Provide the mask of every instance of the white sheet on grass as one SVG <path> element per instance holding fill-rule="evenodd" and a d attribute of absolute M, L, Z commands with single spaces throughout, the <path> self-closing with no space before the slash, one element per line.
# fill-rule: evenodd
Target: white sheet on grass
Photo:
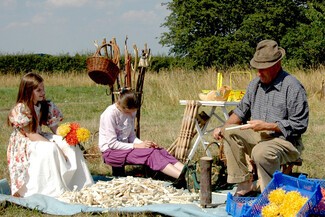
<path fill-rule="evenodd" d="M 17 198 L 10 195 L 10 188 L 8 183 L 6 179 L 2 179 L 0 182 L 0 202 L 7 201 L 24 207 L 29 209 L 38 210 L 44 213 L 55 215 L 72 215 L 86 212 L 93 213 L 112 212 L 116 212 L 123 213 L 121 212 L 132 213 L 140 213 L 147 212 L 158 213 L 170 216 L 177 216 L 188 217 L 192 216 L 209 217 L 216 216 L 220 217 L 229 216 L 226 211 L 225 208 L 226 195 L 228 191 L 224 191 L 217 194 L 213 194 L 212 204 L 221 203 L 225 203 L 215 208 L 202 208 L 197 204 L 162 204 L 148 205 L 140 207 L 107 208 L 98 208 L 84 205 L 76 204 L 69 204 L 58 200 L 54 198 L 43 195 L 37 194 L 28 197 L 22 198 Z"/>

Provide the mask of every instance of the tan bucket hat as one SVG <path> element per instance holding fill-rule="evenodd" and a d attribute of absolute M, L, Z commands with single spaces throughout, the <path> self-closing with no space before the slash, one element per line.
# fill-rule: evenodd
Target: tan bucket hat
<path fill-rule="evenodd" d="M 268 68 L 274 65 L 279 61 L 285 56 L 285 51 L 283 48 L 279 47 L 276 41 L 272 40 L 264 40 L 260 42 L 259 42 L 256 48 L 256 51 L 253 57 L 250 62 L 250 65 L 254 68 L 259 69 L 263 69 Z"/>

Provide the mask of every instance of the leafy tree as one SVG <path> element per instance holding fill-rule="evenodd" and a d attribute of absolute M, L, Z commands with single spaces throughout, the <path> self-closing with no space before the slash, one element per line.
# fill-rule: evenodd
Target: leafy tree
<path fill-rule="evenodd" d="M 161 34 L 160 40 L 160 44 L 169 48 L 169 53 L 182 58 L 187 67 L 208 67 L 212 66 L 223 67 L 229 67 L 240 64 L 247 64 L 254 52 L 257 43 L 264 39 L 273 39 L 280 43 L 282 47 L 288 46 L 290 41 L 295 40 L 295 35 L 303 33 L 303 27 L 307 27 L 315 19 L 313 10 L 306 0 L 275 0 L 271 1 L 259 0 L 182 0 L 173 0 L 165 4 L 171 12 L 166 18 L 162 26 L 170 30 Z M 315 33 L 308 33 L 313 40 L 315 40 Z M 325 5 L 320 0 L 317 5 L 321 7 Z M 312 61 L 317 63 L 321 59 L 316 59 Z"/>
<path fill-rule="evenodd" d="M 288 57 L 295 66 L 310 67 L 316 67 L 320 64 L 325 64 L 325 4 L 320 2 L 315 2 L 311 3 L 308 3 L 308 7 L 306 9 L 306 15 L 308 22 L 299 24 L 298 28 L 290 29 L 286 35 L 283 38 L 281 42 L 283 46 L 287 48 Z"/>
<path fill-rule="evenodd" d="M 169 33 L 163 33 L 160 42 L 163 46 L 171 47 L 170 52 L 181 57 L 186 57 L 185 63 L 191 63 L 191 66 L 211 66 L 211 64 L 216 64 L 220 65 L 227 64 L 232 64 L 231 58 L 227 59 L 222 58 L 225 54 L 225 48 L 229 46 L 223 43 L 229 43 L 229 36 L 239 28 L 243 19 L 243 15 L 249 12 L 251 4 L 238 1 L 223 1 L 203 0 L 199 1 L 195 0 L 175 0 L 167 4 L 167 8 L 171 10 L 171 14 L 166 18 L 166 22 L 162 25 L 170 29 Z M 247 0 L 252 2 L 252 0 Z M 218 49 L 221 45 L 222 47 Z"/>

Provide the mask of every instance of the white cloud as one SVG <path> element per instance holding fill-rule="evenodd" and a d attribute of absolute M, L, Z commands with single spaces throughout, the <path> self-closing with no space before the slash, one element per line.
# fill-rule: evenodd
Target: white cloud
<path fill-rule="evenodd" d="M 8 24 L 5 28 L 5 29 L 9 29 L 22 27 L 26 27 L 30 25 L 30 23 L 28 22 L 12 22 Z"/>
<path fill-rule="evenodd" d="M 17 22 L 17 21 L 9 23 L 5 28 L 5 29 L 9 29 L 23 27 L 27 27 L 37 25 L 41 25 L 46 24 L 46 23 L 48 19 L 51 15 L 50 13 L 44 13 L 42 14 L 37 14 L 32 17 L 28 20 L 25 20 L 21 22 Z"/>
<path fill-rule="evenodd" d="M 51 15 L 49 14 L 37 14 L 33 16 L 31 20 L 31 24 L 45 24 L 47 22 L 47 18 Z"/>
<path fill-rule="evenodd" d="M 3 7 L 7 8 L 16 6 L 17 4 L 16 0 L 1 0 L 0 3 L 1 7 Z"/>
<path fill-rule="evenodd" d="M 124 22 L 128 23 L 136 21 L 140 23 L 144 23 L 148 24 L 152 23 L 156 23 L 158 17 L 156 15 L 153 11 L 149 11 L 141 10 L 138 11 L 132 10 L 129 11 L 122 14 L 121 18 L 123 21 Z"/>
<path fill-rule="evenodd" d="M 103 10 L 105 14 L 106 13 L 112 13 L 117 10 L 115 9 L 118 7 L 122 4 L 122 0 L 46 0 L 44 4 L 44 9 L 50 10 L 64 8 L 80 8 L 81 10 L 90 11 L 96 10 L 100 14 Z"/>
<path fill-rule="evenodd" d="M 105 9 L 113 9 L 121 5 L 122 3 L 122 1 L 120 0 L 92 0 L 88 2 L 90 3 L 89 4 L 94 7 L 96 8 Z"/>
<path fill-rule="evenodd" d="M 96 39 L 100 42 L 104 36 L 107 40 L 116 37 L 118 45 L 123 48 L 126 35 L 129 37 L 128 42 L 130 52 L 131 51 L 133 42 L 137 44 L 140 50 L 144 43 L 148 43 L 149 47 L 154 51 L 162 51 L 156 38 L 161 31 L 159 26 L 163 21 L 167 10 L 159 4 L 160 1 L 150 0 L 18 0 L 0 0 L 0 32 L 1 36 L 0 47 L 2 52 L 18 52 L 22 50 L 30 52 L 44 52 L 52 54 L 63 52 L 67 52 L 72 53 L 84 50 L 93 50 L 93 40 Z M 16 41 L 14 45 L 3 41 Z M 52 43 L 43 43 L 45 38 Z"/>
<path fill-rule="evenodd" d="M 56 7 L 80 7 L 84 5 L 89 1 L 87 0 L 47 0 L 46 3 L 48 5 Z"/>

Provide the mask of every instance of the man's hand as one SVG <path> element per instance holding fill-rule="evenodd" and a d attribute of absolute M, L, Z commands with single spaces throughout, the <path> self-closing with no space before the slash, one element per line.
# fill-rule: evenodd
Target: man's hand
<path fill-rule="evenodd" d="M 215 130 L 213 132 L 213 136 L 216 140 L 220 140 L 224 138 L 224 129 L 228 126 L 234 124 L 241 124 L 241 121 L 239 117 L 234 113 L 232 113 L 226 122 L 223 126 L 221 129 L 221 127 L 215 128 Z"/>
<path fill-rule="evenodd" d="M 217 140 L 221 140 L 223 137 L 222 129 L 220 128 L 215 128 L 213 132 L 213 137 Z"/>
<path fill-rule="evenodd" d="M 251 129 L 257 132 L 258 131 L 262 131 L 264 130 L 269 131 L 273 131 L 278 132 L 281 130 L 277 127 L 279 126 L 275 123 L 268 123 L 261 120 L 250 120 L 252 121 L 247 121 L 248 124 L 250 124 L 246 126 L 241 128 L 242 129 Z"/>
<path fill-rule="evenodd" d="M 267 123 L 261 120 L 250 120 L 252 121 L 248 121 L 246 122 L 250 125 L 247 125 L 241 128 L 241 129 L 245 130 L 243 129 L 251 129 L 255 131 L 260 131 L 265 130 L 265 126 Z"/>

